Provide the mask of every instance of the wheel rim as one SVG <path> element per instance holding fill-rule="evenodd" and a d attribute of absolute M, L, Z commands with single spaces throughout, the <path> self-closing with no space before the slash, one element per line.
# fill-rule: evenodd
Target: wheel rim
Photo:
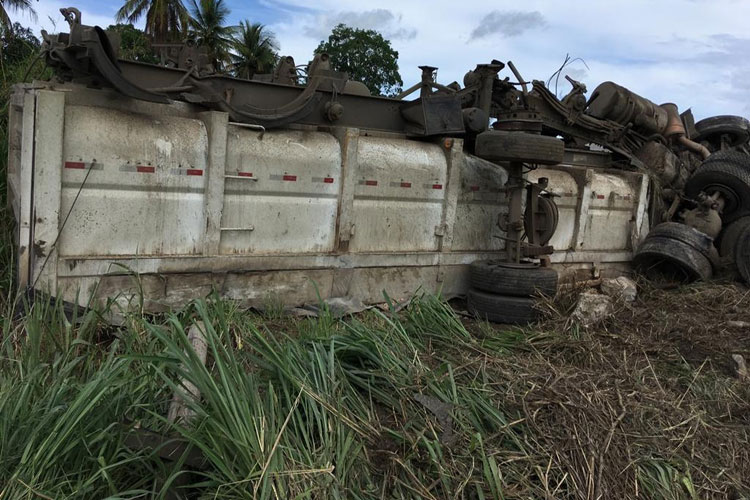
<path fill-rule="evenodd" d="M 524 219 L 524 229 L 528 236 L 530 232 L 530 217 L 537 217 L 542 228 L 537 228 L 536 234 L 539 244 L 543 245 L 547 244 L 554 234 L 558 225 L 559 215 L 558 208 L 554 201 L 546 197 L 538 197 L 538 209 L 535 214 L 531 214 L 530 207 L 527 207 L 526 213 Z"/>
<path fill-rule="evenodd" d="M 730 214 L 736 211 L 740 205 L 740 198 L 734 189 L 722 184 L 708 184 L 703 190 L 707 195 L 711 196 L 717 193 L 721 196 L 724 201 L 723 214 Z"/>

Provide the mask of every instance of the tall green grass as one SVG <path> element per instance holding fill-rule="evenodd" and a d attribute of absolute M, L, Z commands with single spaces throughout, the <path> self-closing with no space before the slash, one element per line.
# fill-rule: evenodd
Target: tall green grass
<path fill-rule="evenodd" d="M 498 453 L 525 454 L 523 441 L 509 416 L 492 400 L 491 377 L 479 371 L 458 369 L 449 359 L 460 343 L 483 350 L 446 305 L 434 297 L 423 297 L 400 314 L 373 312 L 356 319 L 337 320 L 324 313 L 320 318 L 288 323 L 288 331 L 267 331 L 264 318 L 239 311 L 233 304 L 217 300 L 196 302 L 181 312 L 158 318 L 129 316 L 124 327 L 105 326 L 93 310 L 70 319 L 59 304 L 36 302 L 22 319 L 5 323 L 0 351 L 0 498 L 123 498 L 165 496 L 168 490 L 224 498 L 383 498 L 497 497 L 514 481 L 533 473 L 531 465 L 515 464 L 507 479 L 498 470 Z M 135 429 L 149 429 L 181 440 L 200 452 L 206 463 L 197 470 L 159 458 L 159 450 L 127 448 L 127 435 Z M 201 392 L 200 400 L 187 400 L 196 417 L 189 422 L 170 423 L 165 418 L 169 402 L 181 379 L 191 381 Z M 186 331 L 197 320 L 203 322 L 210 360 L 203 366 L 188 343 Z M 439 419 L 421 401 L 419 394 L 449 405 L 449 420 Z M 454 436 L 445 441 L 446 421 Z"/>

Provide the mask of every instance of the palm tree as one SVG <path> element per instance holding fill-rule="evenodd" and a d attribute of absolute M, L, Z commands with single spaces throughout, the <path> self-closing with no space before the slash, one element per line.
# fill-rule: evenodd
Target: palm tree
<path fill-rule="evenodd" d="M 191 36 L 198 45 L 206 48 L 211 62 L 218 72 L 229 59 L 229 50 L 232 44 L 232 36 L 237 28 L 232 26 L 225 26 L 227 18 L 230 12 L 222 0 L 192 0 L 192 16 L 190 20 Z"/>
<path fill-rule="evenodd" d="M 37 18 L 35 10 L 31 6 L 31 0 L 0 0 L 0 27 L 4 32 L 12 29 L 12 23 L 8 14 L 8 10 L 11 9 L 15 11 L 28 11 L 30 17 L 33 22 L 36 22 Z"/>
<path fill-rule="evenodd" d="M 146 19 L 145 32 L 153 37 L 154 41 L 159 42 L 178 40 L 182 31 L 188 26 L 189 14 L 181 0 L 126 0 L 124 4 L 116 14 L 116 22 L 136 23 L 145 13 Z"/>
<path fill-rule="evenodd" d="M 234 51 L 231 55 L 231 70 L 235 77 L 251 79 L 255 73 L 267 73 L 272 71 L 279 58 L 277 51 L 279 47 L 274 34 L 268 30 L 260 23 L 251 23 L 246 20 L 241 23 L 233 44 Z"/>

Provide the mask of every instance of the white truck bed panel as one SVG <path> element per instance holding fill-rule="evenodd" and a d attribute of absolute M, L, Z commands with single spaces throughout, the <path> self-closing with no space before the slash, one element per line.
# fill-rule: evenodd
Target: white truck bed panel
<path fill-rule="evenodd" d="M 350 296 L 366 302 L 380 301 L 384 290 L 396 298 L 420 290 L 456 295 L 466 293 L 466 268 L 473 260 L 501 256 L 505 245 L 497 221 L 507 210 L 505 169 L 462 152 L 462 140 L 422 142 L 350 129 L 289 129 L 265 131 L 230 123 L 225 113 L 195 111 L 184 103 L 166 105 L 127 101 L 117 94 L 73 85 L 48 88 L 20 87 L 12 98 L 8 195 L 17 222 L 19 282 L 81 304 L 114 297 L 125 306 L 143 301 L 148 311 L 176 307 L 212 291 L 247 304 L 261 304 L 271 295 L 291 305 L 329 297 Z M 563 274 L 585 275 L 627 267 L 633 247 L 647 228 L 648 180 L 641 173 L 582 166 L 577 163 L 530 171 L 530 182 L 546 176 L 560 209 L 560 222 L 552 243 L 557 248 L 551 259 Z"/>

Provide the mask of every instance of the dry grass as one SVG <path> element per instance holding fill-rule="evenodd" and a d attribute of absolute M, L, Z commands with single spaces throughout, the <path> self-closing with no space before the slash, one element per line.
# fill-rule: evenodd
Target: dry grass
<path fill-rule="evenodd" d="M 641 283 L 639 299 L 633 304 L 619 304 L 612 320 L 586 331 L 570 323 L 567 314 L 575 302 L 576 288 L 546 306 L 552 317 L 533 329 L 552 333 L 558 339 L 530 352 L 515 353 L 492 360 L 497 374 L 496 392 L 503 395 L 502 407 L 519 411 L 529 429 L 527 435 L 543 469 L 549 498 L 570 497 L 586 499 L 607 498 L 739 498 L 750 491 L 750 380 L 738 380 L 731 356 L 738 353 L 750 360 L 750 328 L 740 322 L 750 322 L 750 291 L 731 284 L 703 284 L 672 290 L 660 290 Z"/>

